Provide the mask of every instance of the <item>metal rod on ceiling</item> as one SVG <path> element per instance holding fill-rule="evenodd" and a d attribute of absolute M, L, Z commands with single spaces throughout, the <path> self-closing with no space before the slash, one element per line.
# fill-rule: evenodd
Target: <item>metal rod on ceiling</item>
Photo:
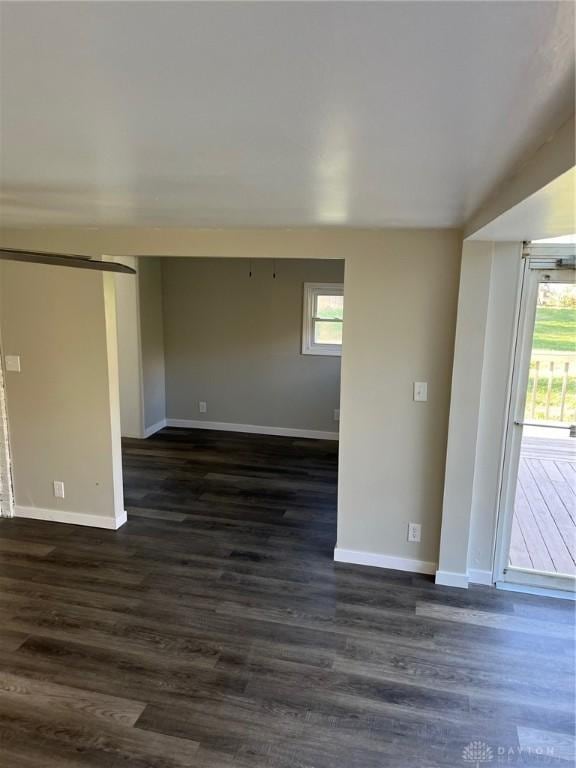
<path fill-rule="evenodd" d="M 136 274 L 136 270 L 126 265 L 116 262 L 95 260 L 88 256 L 80 255 L 72 255 L 24 250 L 20 249 L 0 248 L 0 260 L 6 260 L 66 267 L 127 274 Z"/>

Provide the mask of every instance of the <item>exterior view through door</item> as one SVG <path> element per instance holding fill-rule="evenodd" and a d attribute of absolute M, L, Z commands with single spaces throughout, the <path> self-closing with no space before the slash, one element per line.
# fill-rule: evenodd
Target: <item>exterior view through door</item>
<path fill-rule="evenodd" d="M 532 258 L 523 290 L 516 383 L 513 387 L 513 422 L 511 427 L 509 475 L 516 474 L 515 483 L 509 480 L 509 500 L 513 502 L 508 534 L 509 545 L 502 576 L 506 582 L 573 591 L 576 580 L 576 290 L 573 268 L 538 269 L 538 260 Z"/>

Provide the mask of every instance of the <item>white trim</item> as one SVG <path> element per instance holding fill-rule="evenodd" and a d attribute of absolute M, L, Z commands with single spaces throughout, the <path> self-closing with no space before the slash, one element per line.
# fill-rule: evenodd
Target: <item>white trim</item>
<path fill-rule="evenodd" d="M 576 592 L 576 576 L 561 574 L 554 572 L 540 571 L 532 568 L 521 568 L 512 566 L 508 566 L 505 571 L 503 578 L 497 580 L 520 586 L 525 586 L 542 589 L 572 592 Z"/>
<path fill-rule="evenodd" d="M 524 418 L 537 307 L 538 288 L 542 282 L 568 282 L 575 277 L 573 270 L 531 269 L 529 260 L 525 260 L 517 311 L 517 325 L 510 381 L 510 391 L 501 475 L 497 525 L 494 550 L 494 581 L 498 583 L 509 582 L 531 587 L 562 591 L 566 578 L 552 574 L 542 574 L 532 569 L 510 568 L 509 559 L 516 492 L 520 460 Z"/>
<path fill-rule="evenodd" d="M 334 561 L 339 562 L 368 566 L 426 574 L 434 574 L 437 564 L 435 563 L 415 559 L 405 558 L 370 552 L 345 549 L 336 547 L 334 551 Z"/>
<path fill-rule="evenodd" d="M 124 516 L 125 523 L 123 476 L 123 468 L 121 434 L 120 397 L 118 359 L 118 336 L 116 322 L 116 282 L 112 273 L 103 273 L 102 278 L 102 287 L 104 303 L 104 311 L 106 342 L 108 393 L 109 399 L 110 451 L 112 471 L 113 511 L 115 518 L 114 528 L 118 528 L 122 523 L 115 523 Z"/>
<path fill-rule="evenodd" d="M 28 507 L 16 505 L 14 508 L 14 517 L 48 521 L 55 522 L 116 530 L 126 523 L 127 519 L 127 514 L 125 510 L 113 518 L 97 515 L 53 509 L 47 509 L 35 507 Z"/>
<path fill-rule="evenodd" d="M 328 356 L 336 356 L 340 357 L 342 354 L 342 344 L 319 344 L 314 342 L 314 323 L 317 318 L 314 317 L 317 297 L 321 295 L 344 295 L 344 283 L 316 283 L 304 282 L 303 309 L 302 336 L 302 346 L 301 351 L 303 355 Z"/>
<path fill-rule="evenodd" d="M 494 584 L 493 574 L 491 570 L 469 569 L 468 572 L 468 579 L 469 583 L 485 585 L 489 586 L 493 586 Z"/>
<path fill-rule="evenodd" d="M 531 241 L 523 248 L 524 254 L 531 259 L 550 258 L 551 264 L 544 268 L 551 269 L 557 268 L 553 262 L 557 259 L 564 259 L 576 256 L 576 243 L 544 243 L 536 241 Z"/>
<path fill-rule="evenodd" d="M 224 422 L 216 422 L 187 419 L 179 419 L 167 418 L 164 426 L 194 429 L 199 429 L 216 430 L 282 436 L 301 438 L 307 438 L 327 440 L 339 440 L 339 432 L 334 432 L 304 429 L 266 426 L 245 424 L 239 424 Z"/>
<path fill-rule="evenodd" d="M 162 419 L 156 423 L 144 429 L 144 438 L 147 438 L 154 434 L 162 429 L 167 426 L 167 419 Z"/>
<path fill-rule="evenodd" d="M 508 374 L 506 379 L 505 400 L 505 408 L 502 415 L 499 451 L 499 465 L 497 479 L 497 490 L 495 515 L 492 539 L 492 564 L 491 585 L 495 586 L 498 571 L 501 567 L 503 542 L 501 536 L 501 531 L 505 523 L 503 511 L 504 500 L 507 493 L 508 446 L 510 421 L 510 415 L 513 404 L 513 385 L 515 377 L 515 362 L 519 337 L 519 325 L 521 316 L 522 300 L 526 276 L 526 264 L 521 257 L 518 262 L 515 301 L 512 328 L 512 332 L 508 354 Z M 506 559 L 509 553 L 509 549 L 506 553 Z"/>
<path fill-rule="evenodd" d="M 144 435 L 145 425 L 145 410 L 144 387 L 144 371 L 142 351 L 142 336 L 141 313 L 140 284 L 140 262 L 138 257 L 136 257 L 136 265 L 132 265 L 136 268 L 136 274 L 134 278 L 136 282 L 135 297 L 137 345 L 139 398 L 140 425 L 141 434 Z"/>
<path fill-rule="evenodd" d="M 549 597 L 576 601 L 576 594 L 570 591 L 553 589 L 541 587 L 536 587 L 522 584 L 518 584 L 507 582 L 498 581 L 495 585 L 497 589 L 539 596 Z"/>
<path fill-rule="evenodd" d="M 14 516 L 14 495 L 13 488 L 12 465 L 10 446 L 10 438 L 7 407 L 3 357 L 1 346 L 0 347 L 0 517 L 10 518 Z"/>
<path fill-rule="evenodd" d="M 336 547 L 334 554 L 334 560 L 340 562 L 412 572 L 436 575 L 435 583 L 440 585 L 456 587 L 467 588 L 469 583 L 489 585 L 493 585 L 492 572 L 483 570 L 473 569 L 466 574 L 443 571 L 436 571 L 437 563 L 370 552 L 351 550 Z"/>
<path fill-rule="evenodd" d="M 468 589 L 469 579 L 468 574 L 446 571 L 436 571 L 435 582 L 438 585 L 461 588 Z"/>
<path fill-rule="evenodd" d="M 501 468 L 494 556 L 494 569 L 495 581 L 502 581 L 506 579 L 505 575 L 509 560 L 515 499 L 519 468 L 522 437 L 522 428 L 515 424 L 516 421 L 523 421 L 528 382 L 531 351 L 537 304 L 538 282 L 538 273 L 529 269 L 529 261 L 525 260 L 521 278 L 519 299 L 517 303 L 516 328 L 513 352 L 511 358 L 511 371 L 504 446 Z"/>

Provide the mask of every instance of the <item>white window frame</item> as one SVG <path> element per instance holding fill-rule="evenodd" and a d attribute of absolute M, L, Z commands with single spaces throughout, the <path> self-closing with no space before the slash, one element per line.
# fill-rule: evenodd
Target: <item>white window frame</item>
<path fill-rule="evenodd" d="M 332 356 L 341 356 L 342 352 L 342 345 L 328 344 L 319 344 L 314 342 L 314 330 L 315 322 L 321 319 L 315 317 L 316 301 L 318 296 L 325 295 L 340 296 L 344 296 L 344 285 L 341 283 L 304 283 L 303 317 L 302 336 L 302 354 L 309 355 Z M 327 321 L 322 319 L 323 322 L 344 322 L 337 320 Z"/>

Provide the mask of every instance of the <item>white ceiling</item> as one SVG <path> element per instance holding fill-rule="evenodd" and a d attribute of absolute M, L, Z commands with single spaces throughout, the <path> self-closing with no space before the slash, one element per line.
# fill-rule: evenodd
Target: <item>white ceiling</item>
<path fill-rule="evenodd" d="M 573 113 L 574 5 L 570 2 L 260 2 L 139 2 L 1 3 L 2 222 L 6 225 L 175 226 L 449 226 L 462 224 L 504 176 Z"/>

